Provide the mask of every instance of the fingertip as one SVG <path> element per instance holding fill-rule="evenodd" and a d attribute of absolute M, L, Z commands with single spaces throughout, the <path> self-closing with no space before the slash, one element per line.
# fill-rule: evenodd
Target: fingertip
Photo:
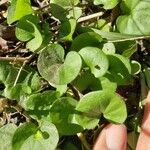
<path fill-rule="evenodd" d="M 120 125 L 111 124 L 107 126 L 106 129 L 106 144 L 108 148 L 108 149 L 115 150 L 126 150 L 127 138 L 127 131 L 126 126 L 122 124 Z"/>

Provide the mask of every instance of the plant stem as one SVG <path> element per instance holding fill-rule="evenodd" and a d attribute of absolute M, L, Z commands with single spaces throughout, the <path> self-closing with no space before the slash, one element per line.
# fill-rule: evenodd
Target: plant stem
<path fill-rule="evenodd" d="M 30 55 L 32 56 L 26 57 L 29 59 L 26 59 L 23 63 L 23 64 L 19 70 L 19 71 L 16 78 L 13 86 L 15 86 L 16 85 L 18 80 L 21 73 L 21 72 L 25 66 L 35 55 L 35 54 Z"/>
<path fill-rule="evenodd" d="M 86 140 L 86 139 L 83 133 L 78 133 L 77 135 L 79 139 L 80 139 L 86 150 L 91 150 L 91 147 L 90 146 Z"/>
<path fill-rule="evenodd" d="M 100 17 L 105 13 L 101 12 L 97 12 L 99 13 L 95 13 L 84 17 L 79 18 L 77 21 L 78 23 L 86 21 L 94 18 Z"/>
<path fill-rule="evenodd" d="M 13 62 L 17 61 L 22 62 L 27 61 L 31 59 L 32 55 L 28 57 L 0 57 L 0 61 L 13 61 L 11 62 L 15 61 Z"/>

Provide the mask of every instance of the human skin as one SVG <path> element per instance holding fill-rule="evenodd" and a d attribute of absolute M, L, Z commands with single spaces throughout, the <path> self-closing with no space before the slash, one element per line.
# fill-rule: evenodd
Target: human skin
<path fill-rule="evenodd" d="M 125 126 L 126 125 L 121 124 L 121 125 L 110 124 L 106 126 L 99 135 L 93 147 L 93 150 L 126 150 L 127 142 L 127 130 Z M 149 91 L 146 101 L 146 103 L 144 111 L 144 115 L 142 123 L 140 135 L 138 140 L 136 150 L 150 150 L 150 93 Z"/>

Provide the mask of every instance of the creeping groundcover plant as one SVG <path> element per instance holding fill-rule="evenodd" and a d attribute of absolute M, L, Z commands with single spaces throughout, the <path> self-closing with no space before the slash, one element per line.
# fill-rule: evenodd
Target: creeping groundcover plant
<path fill-rule="evenodd" d="M 141 123 L 145 101 L 150 85 L 150 0 L 30 0 L 1 0 L 0 3 L 0 138 L 0 150 L 90 150 L 95 142 L 97 137 L 103 128 L 110 123 L 117 124 L 125 124 L 128 130 L 128 149 L 134 150 L 136 145 L 138 136 L 140 132 Z"/>

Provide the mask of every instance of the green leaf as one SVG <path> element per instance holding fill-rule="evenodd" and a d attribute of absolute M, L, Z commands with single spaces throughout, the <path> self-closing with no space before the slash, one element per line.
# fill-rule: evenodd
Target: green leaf
<path fill-rule="evenodd" d="M 25 149 L 31 150 L 35 150 L 40 149 L 45 150 L 49 150 L 50 147 L 52 149 L 50 150 L 55 150 L 56 147 L 59 139 L 57 130 L 55 126 L 51 123 L 47 122 L 42 122 L 40 126 L 40 128 L 36 127 L 34 124 L 30 123 L 26 123 L 20 126 L 16 131 L 13 137 L 12 143 L 13 147 L 14 150 L 27 150 Z"/>
<path fill-rule="evenodd" d="M 117 53 L 121 54 L 126 57 L 129 58 L 137 51 L 137 45 L 136 41 L 125 41 L 123 42 L 119 42 L 115 43 L 115 45 Z"/>
<path fill-rule="evenodd" d="M 27 98 L 31 93 L 32 92 L 30 87 L 24 83 L 19 83 L 14 86 L 13 84 L 8 84 L 4 90 L 3 95 L 4 96 L 10 99 L 17 100 L 19 101 Z"/>
<path fill-rule="evenodd" d="M 102 19 L 100 19 L 95 22 L 90 24 L 91 27 L 101 30 L 107 32 L 109 32 L 110 28 L 108 22 L 107 24 L 106 20 Z"/>
<path fill-rule="evenodd" d="M 68 97 L 63 97 L 58 99 L 57 99 L 53 104 L 51 108 L 51 111 L 50 116 L 52 121 L 56 126 L 58 130 L 61 135 L 70 135 L 75 134 L 82 131 L 83 129 L 82 127 L 77 124 L 76 125 L 73 121 L 73 115 L 75 112 L 75 106 L 76 108 L 77 101 L 72 98 Z M 67 125 L 67 129 L 66 127 Z"/>
<path fill-rule="evenodd" d="M 69 12 L 59 5 L 51 3 L 50 4 L 50 11 L 53 16 L 61 21 L 66 21 L 67 19 L 67 17 L 66 17 L 69 13 Z"/>
<path fill-rule="evenodd" d="M 68 16 L 67 14 L 67 18 L 73 18 L 77 20 L 78 18 L 79 20 L 79 18 L 82 14 L 82 8 L 78 7 L 75 7 L 70 10 Z"/>
<path fill-rule="evenodd" d="M 12 150 L 12 143 L 11 143 L 13 135 L 17 127 L 18 126 L 16 126 L 13 124 L 8 124 L 4 125 L 4 126 L 0 128 L 0 138 L 1 136 L 0 145 L 0 149 L 3 150 Z"/>
<path fill-rule="evenodd" d="M 75 115 L 75 117 L 78 123 L 85 128 L 90 129 L 94 128 L 98 123 L 102 113 L 107 120 L 108 120 L 112 122 L 119 123 L 123 123 L 127 117 L 126 106 L 124 102 L 121 97 L 115 94 L 116 93 L 112 93 L 109 91 L 106 90 L 102 91 L 98 91 L 89 93 L 83 96 L 79 102 L 76 108 L 76 109 L 78 112 L 79 113 Z"/>
<path fill-rule="evenodd" d="M 132 83 L 131 72 L 131 66 L 129 61 L 130 60 L 126 58 L 121 55 L 117 54 L 113 54 L 111 55 L 107 55 L 109 62 L 109 68 L 108 72 L 109 70 L 108 74 L 105 75 L 105 77 L 106 77 L 112 81 L 117 83 L 119 85 L 125 85 L 130 84 Z"/>
<path fill-rule="evenodd" d="M 96 33 L 92 32 L 85 32 L 87 33 L 83 33 L 76 37 L 73 41 L 71 46 L 71 50 L 79 51 L 81 49 L 85 47 L 91 46 L 92 48 L 92 46 L 95 47 L 99 47 L 103 46 L 101 44 L 102 40 L 101 36 Z"/>
<path fill-rule="evenodd" d="M 65 8 L 66 7 L 71 7 L 77 5 L 79 2 L 79 0 L 51 0 L 50 3 L 54 3 L 55 4 L 60 5 L 60 6 Z"/>
<path fill-rule="evenodd" d="M 31 49 L 29 50 L 34 51 L 38 49 L 41 45 L 43 41 L 43 39 L 41 33 L 40 33 L 38 25 L 39 21 L 37 17 L 32 15 L 27 15 L 29 16 L 26 16 L 19 20 L 19 21 L 16 28 L 16 36 L 19 40 L 24 41 L 28 41 L 26 45 L 26 48 Z"/>
<path fill-rule="evenodd" d="M 130 39 L 130 41 L 138 39 L 149 38 L 150 38 L 150 36 L 148 35 L 143 35 L 145 36 L 141 35 L 134 35 L 130 34 L 129 36 L 129 34 L 125 34 L 124 32 L 124 34 L 113 32 L 107 32 L 100 30 L 92 28 L 89 30 L 93 31 L 98 34 L 103 38 L 105 38 L 110 42 L 118 42 L 129 41 Z"/>
<path fill-rule="evenodd" d="M 41 123 L 40 128 L 36 133 L 28 138 L 23 145 L 21 150 L 38 150 L 36 149 L 43 150 L 47 150 L 52 149 L 50 150 L 55 150 L 58 142 L 59 141 L 59 137 L 58 132 L 56 128 L 52 123 L 48 122 L 47 123 L 46 121 Z"/>
<path fill-rule="evenodd" d="M 42 93 L 32 94 L 26 101 L 26 109 L 30 115 L 37 119 L 45 119 L 49 113 L 51 105 L 59 96 L 59 93 L 55 91 L 46 91 Z"/>
<path fill-rule="evenodd" d="M 150 0 L 126 0 L 122 2 L 122 9 L 123 15 L 118 17 L 117 22 L 117 27 L 120 32 L 125 34 L 140 35 L 150 35 L 150 30 L 149 26 L 150 22 Z"/>
<path fill-rule="evenodd" d="M 84 47 L 86 48 L 82 48 L 79 52 L 79 53 L 82 57 L 85 63 L 90 69 L 92 73 L 93 73 L 95 77 L 99 77 L 104 75 L 107 72 L 109 65 L 107 57 L 103 52 L 101 49 L 94 47 Z"/>
<path fill-rule="evenodd" d="M 72 41 L 72 37 L 76 27 L 76 20 L 74 19 L 70 19 L 68 20 L 67 20 L 61 24 L 60 31 L 59 32 L 59 36 L 60 40 L 65 41 Z"/>
<path fill-rule="evenodd" d="M 32 13 L 33 12 L 30 2 L 30 0 L 11 0 L 11 5 L 8 9 L 7 22 L 9 24 L 10 24 L 18 20 L 27 15 Z"/>
<path fill-rule="evenodd" d="M 119 0 L 94 0 L 94 4 L 97 5 L 103 4 L 105 9 L 111 9 L 115 7 L 119 2 Z"/>
<path fill-rule="evenodd" d="M 38 60 L 38 64 L 37 62 L 38 69 L 43 78 L 44 78 L 51 83 L 52 86 L 59 85 L 65 85 L 69 83 L 75 79 L 79 73 L 81 68 L 82 62 L 82 61 L 78 53 L 73 51 L 69 52 L 66 56 L 65 61 L 64 60 L 64 50 L 60 45 L 56 44 L 52 44 L 43 50 L 40 54 Z"/>
<path fill-rule="evenodd" d="M 110 90 L 111 92 L 115 92 L 117 88 L 117 83 L 114 82 L 109 80 L 109 79 L 103 76 L 103 77 L 98 78 L 92 81 L 91 85 L 90 86 L 90 87 L 92 91 L 103 90 L 108 90 L 106 91 Z"/>
<path fill-rule="evenodd" d="M 115 50 L 115 45 L 113 43 L 107 42 L 109 43 L 105 43 L 103 46 L 102 51 L 106 54 L 115 54 L 116 48 Z"/>
<path fill-rule="evenodd" d="M 25 141 L 32 135 L 36 133 L 37 131 L 37 126 L 36 126 L 32 123 L 26 123 L 22 124 L 22 125 L 18 127 L 13 136 L 12 142 L 12 146 L 14 150 L 20 150 Z"/>
<path fill-rule="evenodd" d="M 92 83 L 95 78 L 93 74 L 92 74 L 88 71 L 83 71 L 85 72 L 81 72 L 78 76 L 73 82 L 72 84 L 81 92 L 85 90 L 90 88 Z"/>

